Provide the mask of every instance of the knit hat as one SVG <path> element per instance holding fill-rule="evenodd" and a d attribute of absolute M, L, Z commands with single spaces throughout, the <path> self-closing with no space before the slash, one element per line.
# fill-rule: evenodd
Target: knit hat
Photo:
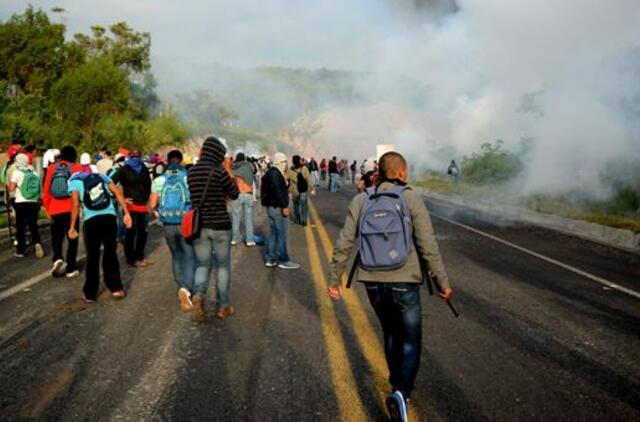
<path fill-rule="evenodd" d="M 204 140 L 201 155 L 201 159 L 203 160 L 212 162 L 216 164 L 220 164 L 225 160 L 226 149 L 222 142 L 218 138 L 211 136 Z"/>

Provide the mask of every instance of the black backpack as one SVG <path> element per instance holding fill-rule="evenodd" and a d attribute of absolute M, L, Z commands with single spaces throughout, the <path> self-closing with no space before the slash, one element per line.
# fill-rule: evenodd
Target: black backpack
<path fill-rule="evenodd" d="M 302 173 L 302 170 L 300 170 L 297 175 L 297 182 L 298 192 L 300 193 L 304 193 L 308 191 L 308 184 L 305 178 Z"/>
<path fill-rule="evenodd" d="M 111 203 L 111 198 L 108 192 L 108 189 L 101 174 L 95 173 L 91 173 L 86 176 L 83 181 L 84 187 L 83 205 L 90 210 L 97 211 L 106 209 Z"/>

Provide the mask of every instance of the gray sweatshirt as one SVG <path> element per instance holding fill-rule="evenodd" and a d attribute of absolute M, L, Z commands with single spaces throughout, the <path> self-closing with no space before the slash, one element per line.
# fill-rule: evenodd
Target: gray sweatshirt
<path fill-rule="evenodd" d="M 436 275 L 443 289 L 450 287 L 448 277 L 441 257 L 429 214 L 421 195 L 411 189 L 407 189 L 402 193 L 411 214 L 415 242 L 415 246 L 411 251 L 405 265 L 399 269 L 388 271 L 367 271 L 357 266 L 354 278 L 360 281 L 421 283 L 423 279 L 418 256 L 422 257 L 427 264 L 429 269 Z M 352 255 L 356 243 L 359 219 L 362 206 L 367 194 L 363 192 L 354 197 L 349 207 L 345 223 L 335 247 L 331 265 L 331 277 L 329 282 L 330 286 L 338 286 Z M 383 182 L 378 189 L 387 190 L 392 189 L 393 183 Z"/>

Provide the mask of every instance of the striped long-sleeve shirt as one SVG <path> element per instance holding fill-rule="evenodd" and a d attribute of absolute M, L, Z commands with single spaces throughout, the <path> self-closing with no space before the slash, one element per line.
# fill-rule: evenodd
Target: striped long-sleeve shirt
<path fill-rule="evenodd" d="M 202 227 L 214 230 L 231 230 L 231 222 L 226 203 L 227 199 L 237 199 L 239 192 L 236 184 L 222 165 L 225 150 L 222 145 L 212 145 L 205 141 L 201 160 L 189 170 L 187 179 L 189 187 L 192 206 L 197 208 L 203 195 L 208 178 L 212 177 L 204 199 L 203 205 L 200 210 Z"/>

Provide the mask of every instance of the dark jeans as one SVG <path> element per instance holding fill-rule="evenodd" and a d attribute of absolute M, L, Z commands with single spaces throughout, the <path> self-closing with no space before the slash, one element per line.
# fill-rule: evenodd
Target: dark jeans
<path fill-rule="evenodd" d="M 67 273 L 74 272 L 77 268 L 77 262 L 76 262 L 78 247 L 78 239 L 68 239 L 67 233 L 70 228 L 71 216 L 70 212 L 51 216 L 51 229 L 53 256 L 52 261 L 55 262 L 56 260 L 63 259 L 63 245 L 65 238 L 67 239 L 66 270 Z M 77 219 L 75 230 L 79 231 L 79 219 Z"/>
<path fill-rule="evenodd" d="M 26 229 L 28 228 L 31 234 L 32 245 L 40 243 L 40 236 L 37 223 L 40 206 L 39 202 L 23 202 L 21 203 L 15 202 L 14 207 L 16 218 L 16 236 L 18 244 L 17 247 L 17 253 L 24 254 L 26 246 Z"/>
<path fill-rule="evenodd" d="M 267 262 L 278 262 L 283 263 L 290 261 L 287 248 L 288 224 L 288 218 L 282 215 L 282 208 L 272 207 L 267 207 L 267 212 L 270 224 L 270 233 L 267 239 L 267 249 L 265 258 Z"/>
<path fill-rule="evenodd" d="M 414 386 L 414 382 L 418 371 L 422 346 L 422 326 L 420 294 L 420 284 L 410 283 L 379 283 L 367 282 L 365 284 L 368 297 L 383 328 L 385 355 L 390 375 L 389 381 L 394 389 L 402 392 L 405 398 L 409 398 Z"/>
<path fill-rule="evenodd" d="M 132 227 L 126 230 L 125 237 L 125 254 L 127 263 L 132 265 L 139 261 L 144 260 L 144 254 L 147 238 L 147 213 L 131 212 L 132 223 Z"/>
<path fill-rule="evenodd" d="M 101 247 L 103 247 L 102 258 L 102 266 L 105 283 L 108 289 L 113 292 L 123 288 L 120 276 L 120 271 L 116 248 L 117 244 L 116 238 L 117 234 L 117 221 L 115 215 L 101 215 L 90 218 L 84 222 L 84 233 L 85 247 L 87 255 L 86 272 L 86 277 L 83 291 L 87 299 L 95 300 L 98 292 L 100 276 L 99 265 L 100 265 Z"/>
<path fill-rule="evenodd" d="M 308 220 L 308 192 L 296 194 L 295 193 L 292 197 L 294 213 L 294 220 L 296 223 L 306 225 Z"/>

